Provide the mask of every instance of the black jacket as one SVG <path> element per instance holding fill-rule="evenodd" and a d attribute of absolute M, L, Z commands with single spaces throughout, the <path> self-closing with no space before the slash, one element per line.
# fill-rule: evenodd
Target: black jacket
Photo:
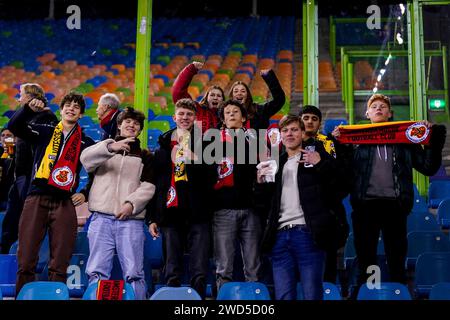
<path fill-rule="evenodd" d="M 399 205 L 405 213 L 409 213 L 413 206 L 413 199 L 414 199 L 412 170 L 413 168 L 425 175 L 430 176 L 435 174 L 438 170 L 441 164 L 442 158 L 442 150 L 445 142 L 446 134 L 446 128 L 441 125 L 433 125 L 429 145 L 423 147 L 417 144 L 393 144 L 393 173 L 395 195 Z M 351 203 L 353 208 L 357 209 L 366 198 L 366 194 L 371 174 L 374 153 L 376 152 L 376 145 L 353 145 L 352 167 L 353 169 L 353 185 L 351 193 Z"/>
<path fill-rule="evenodd" d="M 336 162 L 325 150 L 322 143 L 318 141 L 313 140 L 308 143 L 315 145 L 315 150 L 321 155 L 321 161 L 312 168 L 305 168 L 303 164 L 299 162 L 297 177 L 300 202 L 303 211 L 306 224 L 311 231 L 314 242 L 320 248 L 324 250 L 336 249 L 340 247 L 345 236 L 342 229 L 343 227 L 339 222 L 338 214 L 334 211 L 337 199 L 336 191 L 339 187 L 339 176 L 336 169 Z M 279 167 L 274 183 L 258 185 L 258 199 L 269 198 L 269 214 L 262 244 L 262 248 L 264 252 L 270 252 L 276 240 L 281 202 L 283 168 L 287 161 L 288 157 L 287 153 L 284 153 L 280 156 Z"/>
<path fill-rule="evenodd" d="M 270 91 L 273 99 L 262 104 L 253 104 L 256 109 L 256 113 L 249 119 L 250 123 L 250 127 L 257 130 L 260 129 L 268 129 L 270 122 L 270 118 L 278 112 L 283 106 L 285 102 L 285 94 L 273 70 L 270 70 L 266 76 L 262 76 L 267 85 Z"/>
<path fill-rule="evenodd" d="M 155 195 L 149 204 L 149 209 L 150 215 L 146 216 L 147 223 L 155 222 L 161 226 L 177 226 L 189 223 L 203 223 L 211 221 L 212 217 L 212 199 L 211 194 L 214 181 L 214 167 L 203 162 L 200 164 L 186 164 L 186 170 L 188 178 L 188 182 L 177 182 L 176 189 L 177 187 L 179 206 L 176 208 L 167 208 L 167 197 L 168 191 L 171 185 L 172 169 L 171 148 L 171 137 L 176 128 L 165 133 L 159 137 L 159 143 L 160 147 L 155 151 L 154 160 L 154 169 L 155 175 L 153 183 L 156 187 Z M 200 130 L 195 127 L 191 133 L 191 150 L 203 150 L 202 136 Z M 197 130 L 196 135 L 198 141 L 194 141 L 194 130 Z"/>
<path fill-rule="evenodd" d="M 59 121 L 55 119 L 46 123 L 36 123 L 31 121 L 37 114 L 27 105 L 26 105 L 16 111 L 16 112 L 9 122 L 8 127 L 16 136 L 23 139 L 31 144 L 33 149 L 33 157 L 32 184 L 28 194 L 46 194 L 61 198 L 67 198 L 76 192 L 79 180 L 79 174 L 82 166 L 79 160 L 76 172 L 75 182 L 70 193 L 48 185 L 48 179 L 34 179 L 35 173 L 43 158 L 44 157 L 46 148 L 49 143 L 55 128 Z M 96 143 L 89 137 L 82 133 L 81 152 L 86 148 Z"/>

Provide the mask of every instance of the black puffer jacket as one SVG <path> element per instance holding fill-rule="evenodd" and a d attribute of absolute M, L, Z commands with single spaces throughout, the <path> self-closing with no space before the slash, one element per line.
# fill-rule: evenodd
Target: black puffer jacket
<path fill-rule="evenodd" d="M 339 222 L 339 218 L 334 209 L 336 201 L 336 194 L 331 191 L 339 189 L 339 184 L 335 161 L 325 150 L 322 143 L 317 141 L 313 141 L 309 143 L 315 144 L 315 150 L 321 155 L 321 161 L 312 168 L 305 168 L 303 164 L 299 163 L 297 176 L 300 204 L 304 213 L 305 220 L 307 225 L 311 231 L 313 239 L 317 246 L 323 250 L 338 249 L 340 241 L 338 237 L 342 237 L 343 227 Z M 261 199 L 262 194 L 268 197 L 272 192 L 269 215 L 263 241 L 263 251 L 270 252 L 276 240 L 281 201 L 282 185 L 282 175 L 284 166 L 288 158 L 287 153 L 283 153 L 280 157 L 279 168 L 275 179 L 275 183 L 269 187 L 264 184 L 259 186 L 266 189 L 261 195 L 261 189 L 258 190 L 258 198 Z"/>
<path fill-rule="evenodd" d="M 425 175 L 430 176 L 435 174 L 438 170 L 441 164 L 442 158 L 442 150 L 445 142 L 446 134 L 446 128 L 441 125 L 433 125 L 429 146 L 423 146 L 415 144 L 393 144 L 393 168 L 394 188 L 397 200 L 403 211 L 408 213 L 412 210 L 414 196 L 412 170 L 413 168 Z M 351 193 L 351 202 L 354 209 L 357 209 L 366 198 L 366 194 L 371 174 L 374 153 L 376 152 L 376 145 L 357 145 L 353 147 L 353 157 L 352 161 L 353 175 L 353 185 Z"/>

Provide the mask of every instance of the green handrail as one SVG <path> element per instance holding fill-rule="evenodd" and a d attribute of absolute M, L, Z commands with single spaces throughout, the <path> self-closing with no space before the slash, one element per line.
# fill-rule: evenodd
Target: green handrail
<path fill-rule="evenodd" d="M 142 111 L 146 116 L 149 108 L 149 90 L 150 68 L 151 35 L 152 17 L 152 0 L 139 0 L 138 3 L 137 31 L 136 36 L 136 57 L 135 80 L 135 87 L 134 106 L 136 109 Z M 143 129 L 140 136 L 141 146 L 145 148 L 148 146 L 147 136 L 148 122 L 145 120 Z"/>

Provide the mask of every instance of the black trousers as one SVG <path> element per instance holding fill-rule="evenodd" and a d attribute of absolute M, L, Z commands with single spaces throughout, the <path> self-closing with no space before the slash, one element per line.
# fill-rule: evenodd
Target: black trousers
<path fill-rule="evenodd" d="M 163 251 L 165 263 L 164 270 L 164 275 L 168 286 L 180 286 L 183 273 L 183 255 L 186 250 L 189 255 L 189 264 L 190 286 L 196 290 L 203 299 L 206 294 L 206 288 L 209 259 L 210 241 L 210 224 L 205 223 L 203 224 L 195 224 L 166 227 L 161 228 L 163 235 Z"/>
<path fill-rule="evenodd" d="M 352 218 L 354 237 L 354 241 L 359 269 L 358 281 L 358 285 L 365 283 L 370 275 L 366 273 L 368 267 L 372 265 L 377 265 L 377 247 L 380 231 L 382 232 L 387 263 L 391 282 L 406 283 L 406 276 L 405 263 L 407 252 L 407 217 L 408 213 L 403 211 L 399 206 L 395 200 L 390 200 L 379 199 L 363 201 L 363 204 L 352 212 Z"/>
<path fill-rule="evenodd" d="M 13 243 L 18 240 L 18 233 L 20 217 L 22 212 L 23 207 L 26 197 L 29 185 L 29 178 L 25 176 L 20 176 L 16 178 L 10 190 L 8 196 L 8 201 L 5 215 L 2 226 L 1 243 L 1 254 L 8 254 L 9 250 Z"/>

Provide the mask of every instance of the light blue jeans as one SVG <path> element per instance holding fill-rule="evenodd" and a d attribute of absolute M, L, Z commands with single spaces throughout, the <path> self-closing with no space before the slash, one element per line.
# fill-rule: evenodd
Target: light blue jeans
<path fill-rule="evenodd" d="M 99 280 L 107 280 L 110 278 L 113 265 L 113 258 L 116 249 L 123 273 L 123 279 L 133 287 L 135 294 L 137 300 L 145 300 L 147 288 L 144 278 L 144 243 L 145 239 L 144 230 L 144 220 L 118 220 L 113 216 L 94 212 L 91 221 L 88 232 L 90 254 L 87 263 L 86 272 L 89 278 L 89 284 L 95 283 Z"/>

